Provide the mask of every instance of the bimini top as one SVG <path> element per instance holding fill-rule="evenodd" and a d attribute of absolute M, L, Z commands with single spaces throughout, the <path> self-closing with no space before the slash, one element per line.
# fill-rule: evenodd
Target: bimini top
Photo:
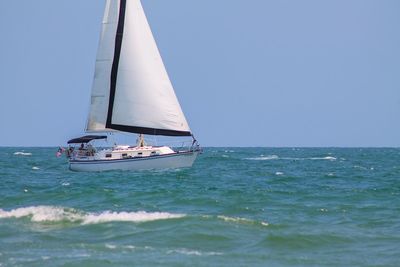
<path fill-rule="evenodd" d="M 107 136 L 101 136 L 91 135 L 87 135 L 82 137 L 73 139 L 68 141 L 68 144 L 73 144 L 84 143 L 88 143 L 92 141 L 93 140 L 103 139 L 107 139 Z"/>

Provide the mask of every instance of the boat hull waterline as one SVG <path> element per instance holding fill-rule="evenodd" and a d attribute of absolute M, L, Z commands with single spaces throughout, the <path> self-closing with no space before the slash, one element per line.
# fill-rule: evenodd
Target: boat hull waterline
<path fill-rule="evenodd" d="M 189 152 L 183 152 L 164 155 L 155 156 L 138 158 L 122 159 L 102 160 L 70 160 L 69 165 L 69 169 L 73 171 L 90 172 L 98 172 L 116 170 L 136 171 L 143 170 L 172 169 L 170 168 L 188 168 L 192 166 L 200 151 L 191 151 Z"/>

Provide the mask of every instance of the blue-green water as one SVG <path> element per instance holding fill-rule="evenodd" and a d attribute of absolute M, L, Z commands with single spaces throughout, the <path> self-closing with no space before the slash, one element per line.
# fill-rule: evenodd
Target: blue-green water
<path fill-rule="evenodd" d="M 137 172 L 76 173 L 67 170 L 66 160 L 55 158 L 56 148 L 0 148 L 0 266 L 380 266 L 400 266 L 400 149 L 350 149 L 328 148 L 321 149 L 207 148 L 191 169 Z"/>

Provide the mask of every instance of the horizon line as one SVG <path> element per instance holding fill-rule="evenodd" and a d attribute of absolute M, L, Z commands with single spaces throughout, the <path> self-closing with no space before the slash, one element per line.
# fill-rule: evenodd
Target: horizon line
<path fill-rule="evenodd" d="M 394 149 L 400 148 L 400 144 L 399 146 L 202 146 L 202 148 L 273 148 L 324 148 L 349 148 L 353 149 L 362 148 L 396 148 Z M 0 145 L 0 148 L 53 148 L 64 147 L 62 146 L 47 146 L 49 145 L 43 146 L 16 146 Z M 102 147 L 104 146 L 100 146 L 98 147 Z"/>

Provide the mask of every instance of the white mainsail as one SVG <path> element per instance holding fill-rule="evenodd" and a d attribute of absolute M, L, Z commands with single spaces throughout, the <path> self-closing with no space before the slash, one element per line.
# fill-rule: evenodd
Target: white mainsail
<path fill-rule="evenodd" d="M 140 0 L 107 0 L 96 64 L 95 74 L 91 97 L 91 102 L 87 127 L 87 132 L 96 132 L 112 130 L 159 135 L 180 135 L 184 136 L 192 134 L 175 94 L 141 4 Z"/>

